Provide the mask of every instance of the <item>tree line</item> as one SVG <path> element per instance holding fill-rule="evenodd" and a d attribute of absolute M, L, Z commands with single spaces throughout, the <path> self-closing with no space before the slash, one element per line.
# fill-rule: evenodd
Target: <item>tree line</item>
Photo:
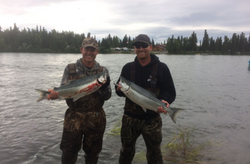
<path fill-rule="evenodd" d="M 238 36 L 235 32 L 232 36 L 232 39 L 225 35 L 223 39 L 221 38 L 223 37 L 217 37 L 215 40 L 213 37 L 209 37 L 207 30 L 205 30 L 203 40 L 198 43 L 200 44 L 197 44 L 198 40 L 195 32 L 192 33 L 190 37 L 180 37 L 174 38 L 174 36 L 173 35 L 170 39 L 169 37 L 167 41 L 166 47 L 169 53 L 174 54 L 180 54 L 197 53 L 218 54 L 241 54 L 250 55 L 250 36 L 247 38 L 243 32 L 239 35 Z"/>
<path fill-rule="evenodd" d="M 40 27 L 36 26 L 36 29 L 25 28 L 21 30 L 14 23 L 14 27 L 4 30 L 3 31 L 0 25 L 0 52 L 26 52 L 49 53 L 79 53 L 79 49 L 82 41 L 85 37 L 89 37 L 92 35 L 90 33 L 84 34 L 76 34 L 70 31 L 65 31 L 59 32 L 54 29 L 48 32 L 44 27 Z M 153 46 L 160 44 L 164 44 L 166 48 L 170 54 L 185 54 L 202 52 L 207 53 L 230 54 L 235 54 L 239 53 L 246 54 L 250 54 L 250 37 L 247 38 L 243 32 L 238 36 L 235 32 L 231 38 L 224 36 L 224 38 L 220 37 L 213 39 L 213 37 L 209 38 L 207 31 L 205 29 L 203 40 L 198 43 L 197 37 L 195 32 L 192 33 L 190 37 L 179 36 L 175 39 L 174 36 L 168 38 L 166 43 L 155 43 L 153 39 L 151 41 Z M 121 40 L 119 37 L 108 34 L 108 36 L 98 41 L 100 53 L 111 53 L 113 48 L 118 47 L 122 47 L 133 48 L 134 39 L 126 35 Z"/>
<path fill-rule="evenodd" d="M 11 27 L 3 31 L 0 25 L 0 52 L 26 52 L 49 53 L 79 53 L 82 40 L 86 37 L 91 37 L 90 33 L 87 34 L 87 36 L 83 33 L 84 34 L 75 34 L 74 32 L 68 31 L 59 32 L 54 29 L 48 32 L 44 27 L 36 27 L 36 29 L 25 28 L 21 30 L 14 24 L 13 28 Z M 122 40 L 116 36 L 111 37 L 110 33 L 106 38 L 104 38 L 100 41 L 98 41 L 100 53 L 108 53 L 112 51 L 111 48 L 114 47 L 122 47 L 133 48 L 132 44 L 133 42 L 130 36 L 125 35 Z M 91 36 L 94 37 L 96 36 Z"/>

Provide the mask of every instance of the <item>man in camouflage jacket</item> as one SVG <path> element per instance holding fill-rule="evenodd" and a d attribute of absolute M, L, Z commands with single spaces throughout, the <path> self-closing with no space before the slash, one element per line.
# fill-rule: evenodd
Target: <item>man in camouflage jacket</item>
<path fill-rule="evenodd" d="M 100 89 L 93 93 L 87 96 L 80 98 L 74 102 L 72 99 L 67 99 L 66 102 L 69 107 L 65 113 L 63 134 L 61 143 L 60 148 L 62 151 L 62 159 L 61 157 L 62 164 L 75 164 L 77 157 L 78 153 L 82 146 L 85 153 L 85 164 L 96 164 L 98 160 L 98 155 L 102 149 L 103 135 L 105 130 L 106 124 L 106 116 L 104 111 L 102 107 L 104 103 L 104 101 L 108 100 L 111 96 L 110 79 L 108 70 L 104 67 L 99 64 L 95 59 L 99 51 L 97 41 L 92 38 L 85 38 L 80 49 L 82 54 L 82 58 L 78 59 L 76 63 L 70 64 L 65 68 L 64 74 L 60 85 L 65 85 L 71 80 L 82 78 L 97 74 L 101 72 L 105 72 L 108 76 L 107 81 Z M 48 95 L 47 99 L 54 99 L 58 98 L 58 93 L 50 89 L 49 91 L 52 92 Z"/>

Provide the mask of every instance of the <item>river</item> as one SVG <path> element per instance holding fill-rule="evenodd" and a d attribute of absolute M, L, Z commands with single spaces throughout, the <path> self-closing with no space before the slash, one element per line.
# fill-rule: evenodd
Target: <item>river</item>
<path fill-rule="evenodd" d="M 193 138 L 198 145 L 209 141 L 209 146 L 202 150 L 199 160 L 203 163 L 250 164 L 250 142 L 249 138 L 250 134 L 250 72 L 248 69 L 248 63 L 250 56 L 210 55 L 167 55 L 159 54 L 158 56 L 162 62 L 166 63 L 170 69 L 176 87 L 177 95 L 176 99 L 171 106 L 186 109 L 177 116 L 177 122 L 175 125 L 168 115 L 162 114 L 163 124 L 163 140 L 162 145 L 165 145 L 173 139 L 173 135 L 181 128 L 195 128 Z M 0 95 L 1 99 L 0 104 L 0 158 L 1 164 L 51 164 L 60 163 L 61 151 L 59 148 L 62 132 L 64 114 L 67 107 L 64 101 L 46 101 L 36 102 L 38 95 L 34 88 L 46 89 L 59 86 L 64 69 L 67 64 L 75 62 L 82 54 L 47 54 L 25 53 L 0 53 Z M 110 72 L 112 89 L 112 98 L 105 103 L 104 107 L 107 117 L 107 122 L 102 152 L 100 153 L 99 164 L 117 164 L 121 145 L 119 135 L 112 135 L 111 131 L 121 119 L 123 111 L 124 99 L 117 96 L 114 91 L 114 83 L 118 79 L 122 66 L 135 58 L 135 54 L 98 54 L 97 61 L 108 68 Z M 136 147 L 136 152 L 145 152 L 145 145 L 142 137 L 139 136 Z M 84 163 L 83 152 L 82 149 L 79 153 L 77 164 Z M 146 164 L 146 161 L 140 161 L 136 156 L 132 164 Z M 164 160 L 164 164 L 168 164 L 172 162 Z"/>

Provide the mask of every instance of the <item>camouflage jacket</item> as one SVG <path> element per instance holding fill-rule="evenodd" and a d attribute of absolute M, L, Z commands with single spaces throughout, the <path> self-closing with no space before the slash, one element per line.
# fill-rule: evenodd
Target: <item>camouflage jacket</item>
<path fill-rule="evenodd" d="M 110 78 L 108 70 L 105 67 L 101 66 L 96 60 L 93 66 L 91 68 L 85 67 L 82 61 L 82 58 L 81 58 L 77 60 L 75 64 L 76 66 L 76 76 L 72 77 L 70 75 L 68 66 L 66 66 L 61 82 L 61 86 L 67 84 L 71 80 L 79 78 L 82 78 L 100 73 L 100 69 L 102 69 L 101 72 L 105 71 L 106 72 L 108 76 L 107 79 L 108 79 L 107 82 L 96 92 L 99 92 L 100 97 L 104 100 L 108 100 L 111 96 Z"/>

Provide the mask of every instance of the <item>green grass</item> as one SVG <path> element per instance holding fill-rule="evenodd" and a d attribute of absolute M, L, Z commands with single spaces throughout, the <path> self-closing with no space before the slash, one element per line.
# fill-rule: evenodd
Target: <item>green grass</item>
<path fill-rule="evenodd" d="M 115 125 L 113 129 L 111 129 L 110 134 L 116 136 L 120 135 L 121 127 L 122 122 L 121 124 L 121 122 L 122 116 Z"/>
<path fill-rule="evenodd" d="M 179 125 L 178 131 L 174 133 L 172 137 L 168 138 L 169 142 L 161 147 L 162 151 L 162 154 L 164 161 L 168 162 L 181 164 L 192 163 L 207 163 L 204 161 L 198 160 L 205 156 L 201 153 L 204 153 L 204 149 L 211 145 L 212 142 L 206 139 L 205 136 L 204 132 L 202 132 L 194 126 L 190 128 L 184 128 Z M 141 151 L 136 153 L 134 159 L 136 161 L 145 162 L 146 160 L 146 147 L 145 149 Z M 113 135 L 118 136 L 120 135 L 121 127 L 121 118 L 115 125 L 113 129 L 111 129 L 110 134 Z M 207 158 L 212 159 L 209 157 L 204 157 Z"/>
<path fill-rule="evenodd" d="M 139 152 L 135 153 L 134 160 L 138 162 L 144 162 L 148 159 L 146 159 L 146 155 L 145 150 L 147 149 L 145 149 Z"/>
<path fill-rule="evenodd" d="M 179 128 L 179 132 L 173 135 L 172 140 L 167 144 L 163 146 L 163 151 L 162 149 L 164 160 L 169 161 L 181 163 L 202 163 L 204 162 L 198 160 L 198 158 L 202 156 L 202 152 L 205 148 L 206 147 L 210 145 L 210 141 L 206 141 L 202 143 L 199 143 L 202 137 L 203 139 L 204 137 L 204 133 L 200 134 L 197 137 L 197 134 L 193 134 L 196 132 L 195 126 L 192 128 Z"/>

